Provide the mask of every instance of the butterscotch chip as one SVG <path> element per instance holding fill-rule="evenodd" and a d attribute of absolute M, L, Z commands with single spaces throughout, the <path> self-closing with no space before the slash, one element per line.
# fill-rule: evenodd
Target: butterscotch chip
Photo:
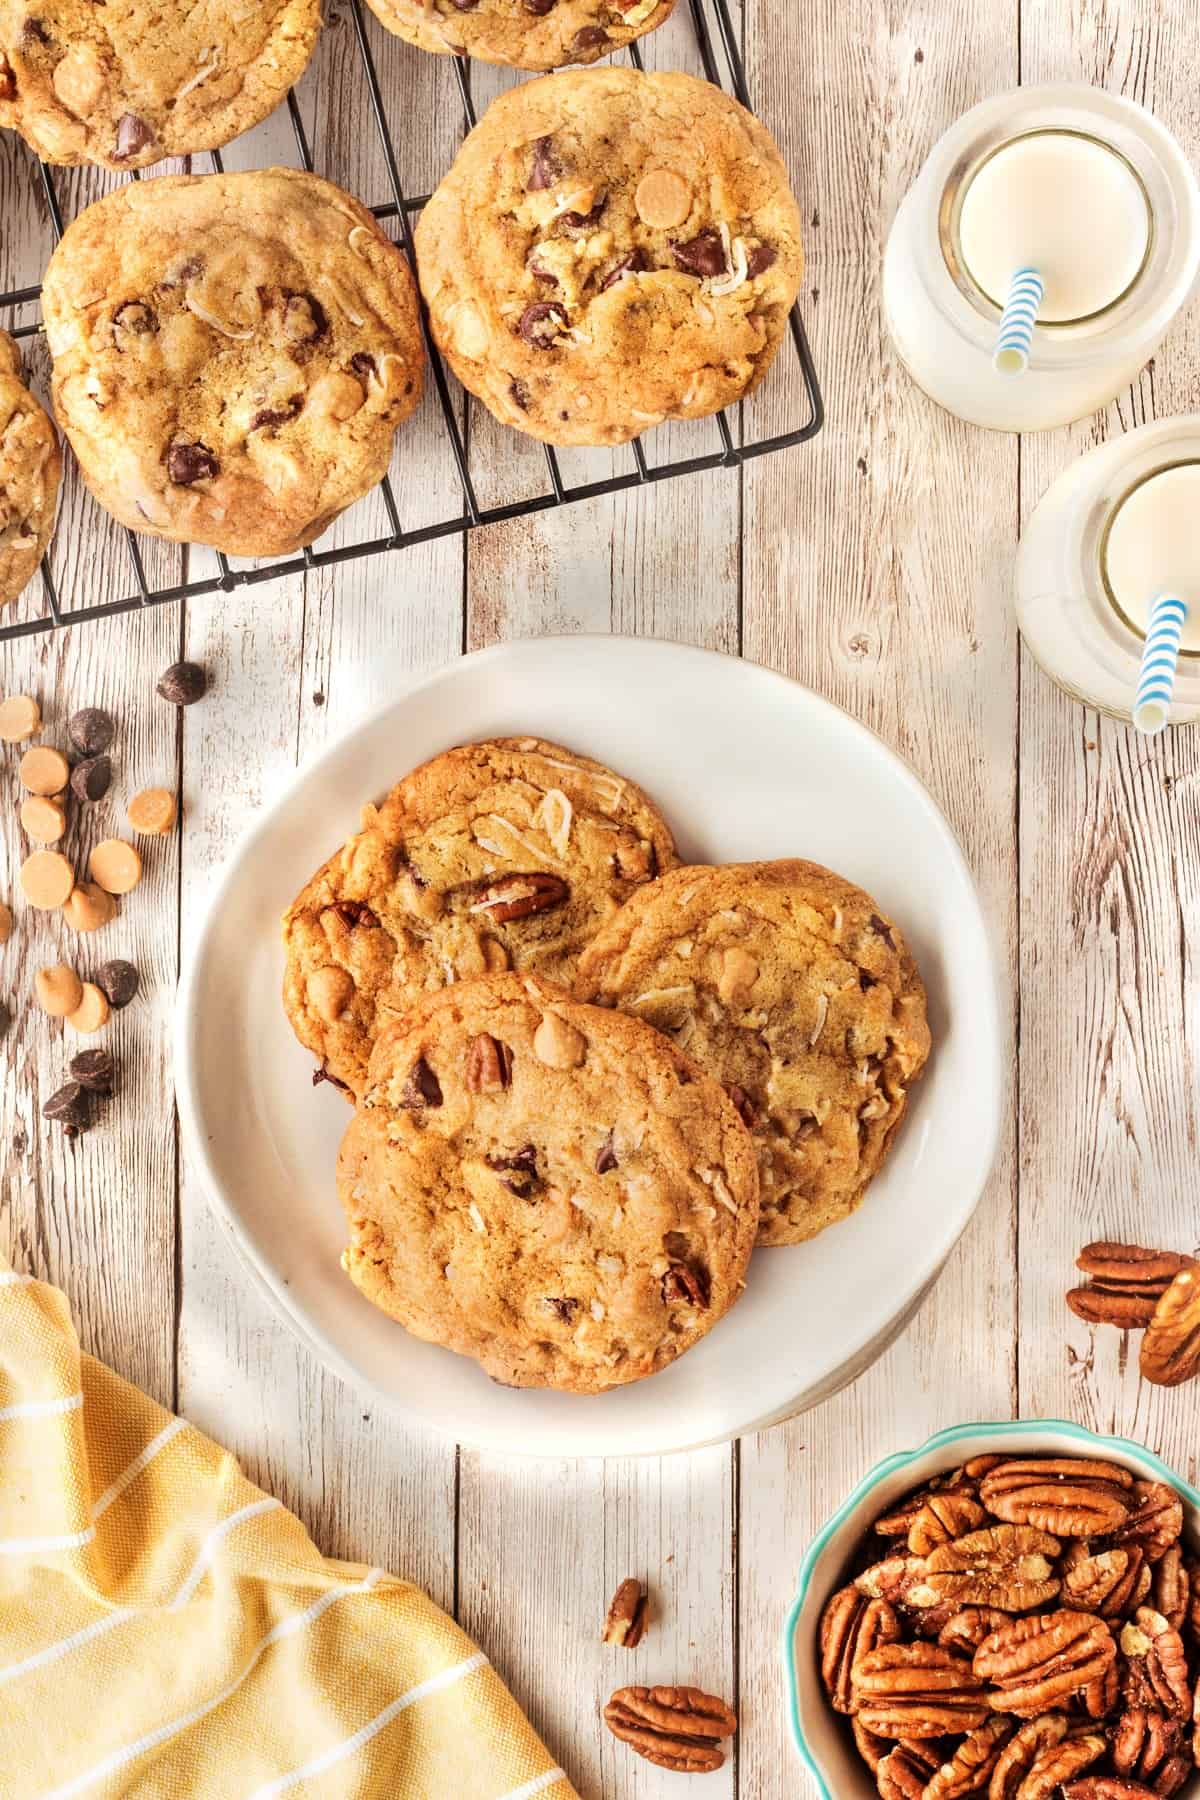
<path fill-rule="evenodd" d="M 172 829 L 176 819 L 177 809 L 175 796 L 168 788 L 156 787 L 140 791 L 129 802 L 127 812 L 129 824 L 136 831 L 149 835 L 164 835 Z"/>
<path fill-rule="evenodd" d="M 674 170 L 660 168 L 649 171 L 638 184 L 634 196 L 635 209 L 644 224 L 656 228 L 672 228 L 681 224 L 687 217 L 691 206 L 691 188 L 687 181 Z"/>
<path fill-rule="evenodd" d="M 41 728 L 41 714 L 38 702 L 30 696 L 17 695 L 0 702 L 0 740 L 8 742 L 19 742 L 35 736 Z"/>
<path fill-rule="evenodd" d="M 37 842 L 48 844 L 57 842 L 66 830 L 66 817 L 64 808 L 58 800 L 34 794 L 22 803 L 20 814 L 21 823 L 28 836 Z"/>
<path fill-rule="evenodd" d="M 98 930 L 115 916 L 117 909 L 114 898 L 95 882 L 85 882 L 76 887 L 66 902 L 63 911 L 67 923 L 75 930 L 86 933 Z"/>
<path fill-rule="evenodd" d="M 80 1034 L 92 1034 L 103 1028 L 110 1018 L 110 1007 L 107 998 L 101 989 L 93 983 L 83 983 L 81 999 L 78 1005 L 68 1016 L 68 1023 Z"/>
<path fill-rule="evenodd" d="M 6 943 L 12 934 L 13 917 L 10 907 L 4 902 L 0 901 L 0 945 Z"/>
<path fill-rule="evenodd" d="M 38 971 L 35 977 L 35 996 L 41 1009 L 52 1017 L 65 1017 L 74 1013 L 83 999 L 83 986 L 78 975 L 68 964 L 58 964 Z"/>
<path fill-rule="evenodd" d="M 75 885 L 74 870 L 66 858 L 56 851 L 43 850 L 34 853 L 25 861 L 20 872 L 20 883 L 26 898 L 32 906 L 44 910 L 54 910 L 64 905 Z"/>
<path fill-rule="evenodd" d="M 20 783 L 32 794 L 43 796 L 59 795 L 66 788 L 70 777 L 70 765 L 61 752 L 45 746 L 37 746 L 27 751 L 21 760 L 18 771 Z"/>
<path fill-rule="evenodd" d="M 136 886 L 142 875 L 142 861 L 139 853 L 134 846 L 120 839 L 108 839 L 94 847 L 89 860 L 89 870 L 95 881 L 110 894 L 125 894 Z"/>

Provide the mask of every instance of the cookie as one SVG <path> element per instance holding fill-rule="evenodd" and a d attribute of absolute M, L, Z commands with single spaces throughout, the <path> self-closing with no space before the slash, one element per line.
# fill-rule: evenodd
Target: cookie
<path fill-rule="evenodd" d="M 572 64 L 591 64 L 661 25 L 672 12 L 675 0 L 548 0 L 427 0 L 368 0 L 384 27 L 428 51 L 468 55 L 486 62 L 544 71 Z"/>
<path fill-rule="evenodd" d="M 231 5 L 228 0 L 162 0 L 100 5 L 88 0 L 0 0 L 0 125 L 20 132 L 43 160 L 61 164 L 95 163 L 121 171 L 221 146 L 267 117 L 299 78 L 312 55 L 320 22 L 319 0 L 261 0 L 254 6 Z"/>
<path fill-rule="evenodd" d="M 326 1075 L 356 1095 L 363 1086 L 371 1049 L 381 1025 L 426 991 L 488 972 L 517 967 L 569 985 L 582 948 L 634 891 L 677 862 L 670 830 L 654 806 L 636 786 L 597 763 L 533 737 L 476 743 L 450 750 L 412 772 L 379 805 L 365 808 L 362 828 L 317 872 L 284 916 L 284 1007 L 299 1040 L 315 1053 Z"/>
<path fill-rule="evenodd" d="M 611 68 L 558 74 L 519 86 L 494 101 L 420 216 L 416 233 L 418 272 L 436 340 L 464 385 L 499 419 L 551 444 L 597 445 L 620 443 L 667 419 L 703 417 L 741 398 L 760 381 L 784 334 L 803 268 L 799 216 L 778 151 L 763 125 L 717 87 L 687 75 Z"/>
<path fill-rule="evenodd" d="M 164 177 L 125 185 L 80 213 L 53 254 L 43 288 L 43 309 L 52 356 L 54 406 L 94 494 L 122 523 L 157 537 L 208 544 L 237 556 L 280 556 L 308 544 L 386 473 L 395 428 L 415 409 L 421 392 L 423 352 L 414 284 L 407 262 L 364 206 L 330 183 L 300 171 L 275 169 L 227 175 Z"/>
<path fill-rule="evenodd" d="M 0 607 L 17 597 L 33 577 L 53 533 L 62 459 L 57 436 L 45 411 L 23 383 L 20 351 L 12 337 L 0 330 Z"/>
<path fill-rule="evenodd" d="M 853 1211 L 882 1163 L 905 1111 L 909 1087 L 922 1071 L 931 1047 L 923 985 L 899 929 L 862 890 L 817 864 L 789 860 L 723 867 L 679 868 L 633 898 L 597 937 L 581 958 L 575 993 L 585 1000 L 615 1004 L 658 1027 L 727 1087 L 756 1141 L 761 1181 L 760 1244 L 788 1244 L 807 1240 Z"/>
<path fill-rule="evenodd" d="M 339 1153 L 338 1186 L 351 1231 L 342 1266 L 367 1298 L 418 1336 L 470 1356 L 505 1384 L 595 1392 L 651 1375 L 694 1346 L 739 1297 L 756 1231 L 758 1184 L 753 1144 L 728 1096 L 661 1035 L 635 1018 L 574 1002 L 560 989 L 535 977 L 507 974 L 480 978 L 427 997 L 382 1033 L 371 1061 L 368 1086 Z"/>

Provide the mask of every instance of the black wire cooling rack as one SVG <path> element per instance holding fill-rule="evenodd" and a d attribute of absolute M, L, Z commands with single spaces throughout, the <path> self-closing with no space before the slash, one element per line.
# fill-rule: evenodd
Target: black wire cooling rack
<path fill-rule="evenodd" d="M 218 572 L 156 588 L 149 583 L 137 535 L 124 530 L 134 589 L 124 597 L 76 606 L 64 605 L 47 558 L 41 568 L 45 607 L 41 615 L 0 623 L 0 641 L 54 631 L 58 627 L 213 593 L 253 586 L 306 570 L 317 570 L 389 552 L 598 496 L 608 495 L 687 474 L 740 466 L 750 460 L 803 443 L 820 432 L 825 414 L 819 380 L 798 305 L 790 313 L 790 336 L 801 374 L 804 394 L 802 422 L 791 430 L 739 443 L 724 411 L 714 415 L 720 446 L 711 452 L 652 464 L 638 439 L 630 444 L 635 466 L 631 471 L 576 485 L 566 483 L 554 448 L 543 446 L 550 491 L 505 504 L 481 505 L 468 464 L 465 433 L 455 406 L 456 389 L 432 340 L 422 302 L 422 324 L 441 416 L 461 488 L 462 507 L 451 516 L 405 529 L 389 475 L 378 485 L 390 529 L 384 535 L 235 569 L 222 553 L 214 557 Z M 398 220 L 403 245 L 415 267 L 413 220 L 430 196 L 407 197 L 360 0 L 350 0 L 349 14 L 364 70 L 371 110 L 380 141 L 391 198 L 370 208 L 378 219 Z M 752 109 L 737 32 L 726 0 L 688 0 L 705 76 Z M 53 171 L 40 162 L 36 167 L 56 243 L 66 227 Z M 309 138 L 296 96 L 290 92 L 287 105 L 301 166 L 314 170 Z M 466 58 L 446 58 L 454 67 L 466 131 L 477 122 Z M 40 298 L 36 285 L 0 293 L 0 309 L 26 308 Z M 723 81 L 708 14 L 712 8 L 729 78 Z M 8 326 L 15 338 L 35 336 L 42 327 L 34 320 Z M 637 41 L 626 47 L 633 65 L 644 67 Z M 219 151 L 208 155 L 215 172 L 223 169 Z"/>

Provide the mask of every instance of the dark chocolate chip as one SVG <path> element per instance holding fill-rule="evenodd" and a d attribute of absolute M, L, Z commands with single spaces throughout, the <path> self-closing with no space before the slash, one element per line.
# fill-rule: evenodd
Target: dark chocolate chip
<path fill-rule="evenodd" d="M 368 379 L 376 374 L 376 366 L 375 359 L 367 352 L 357 352 L 350 358 L 350 367 L 359 375 L 365 379 Z"/>
<path fill-rule="evenodd" d="M 180 485 L 190 485 L 200 480 L 214 478 L 219 472 L 220 464 L 213 452 L 202 443 L 188 443 L 178 442 L 169 446 L 167 454 L 167 468 L 171 482 Z"/>
<path fill-rule="evenodd" d="M 612 268 L 601 283 L 601 292 L 606 291 L 628 274 L 644 271 L 647 265 L 644 253 L 640 248 L 635 248 Z"/>
<path fill-rule="evenodd" d="M 517 324 L 517 332 L 530 346 L 541 349 L 548 349 L 554 346 L 561 332 L 567 325 L 567 312 L 558 302 L 543 301 L 534 303 L 524 309 Z"/>
<path fill-rule="evenodd" d="M 343 1092 L 350 1092 L 347 1084 L 330 1074 L 323 1064 L 314 1069 L 312 1077 L 312 1084 L 314 1088 L 326 1082 Z"/>
<path fill-rule="evenodd" d="M 762 273 L 776 262 L 778 253 L 774 247 L 760 243 L 752 248 L 747 258 L 747 277 L 752 279 Z"/>
<path fill-rule="evenodd" d="M 535 191 L 549 189 L 563 175 L 563 167 L 556 153 L 552 137 L 544 136 L 534 141 L 532 148 L 532 158 L 530 172 L 527 182 L 528 189 Z"/>
<path fill-rule="evenodd" d="M 457 11 L 464 12 L 475 10 L 479 4 L 479 0 L 450 0 Z"/>
<path fill-rule="evenodd" d="M 121 160 L 134 156 L 154 142 L 154 132 L 147 122 L 134 113 L 126 112 L 118 119 L 114 159 Z"/>
<path fill-rule="evenodd" d="M 10 102 L 16 97 L 17 89 L 15 74 L 4 53 L 0 49 L 0 102 Z"/>
<path fill-rule="evenodd" d="M 536 17 L 546 16 L 553 8 L 557 4 L 557 0 L 521 0 L 524 10 Z"/>
<path fill-rule="evenodd" d="M 292 345 L 310 343 L 324 336 L 328 329 L 328 320 L 324 309 L 316 297 L 307 291 L 285 290 L 283 315 L 284 335 Z"/>
<path fill-rule="evenodd" d="M 28 16 L 23 24 L 22 39 L 24 44 L 38 44 L 44 46 L 49 45 L 51 41 L 51 36 L 44 24 L 39 18 Z"/>
<path fill-rule="evenodd" d="M 109 750 L 115 735 L 115 724 L 111 716 L 104 710 L 92 706 L 76 711 L 68 721 L 67 732 L 72 745 L 82 756 L 93 757 Z"/>
<path fill-rule="evenodd" d="M 61 1123 L 70 1131 L 77 1132 L 86 1129 L 91 1121 L 91 1099 L 85 1088 L 77 1081 L 71 1081 L 61 1087 L 43 1105 L 42 1112 L 44 1117 Z"/>
<path fill-rule="evenodd" d="M 207 687 L 207 677 L 205 672 L 198 664 L 184 661 L 173 664 L 163 674 L 156 685 L 156 691 L 161 698 L 177 706 L 191 705 L 203 698 Z"/>
<path fill-rule="evenodd" d="M 295 395 L 281 408 L 261 408 L 253 417 L 250 424 L 250 430 L 273 430 L 295 419 L 303 409 L 303 396 Z"/>
<path fill-rule="evenodd" d="M 544 286 L 555 287 L 559 285 L 557 276 L 551 271 L 543 268 L 535 261 L 531 259 L 527 266 L 529 272 L 538 283 Z"/>
<path fill-rule="evenodd" d="M 581 1309 L 581 1301 L 572 1297 L 547 1296 L 542 1299 L 544 1308 L 560 1321 L 568 1325 L 572 1323 Z"/>
<path fill-rule="evenodd" d="M 561 223 L 569 229 L 585 229 L 599 222 L 607 202 L 607 195 L 601 195 L 587 214 L 569 211 L 561 215 Z"/>
<path fill-rule="evenodd" d="M 159 329 L 156 313 L 144 302 L 137 300 L 129 300 L 121 304 L 113 313 L 114 340 L 119 351 L 125 348 L 123 340 L 153 334 Z"/>
<path fill-rule="evenodd" d="M 90 757 L 76 764 L 71 773 L 70 780 L 71 790 L 77 800 L 87 803 L 95 803 L 103 798 L 111 785 L 112 767 L 110 758 L 105 754 Z"/>
<path fill-rule="evenodd" d="M 140 983 L 140 975 L 136 967 L 126 960 L 112 959 L 101 966 L 96 979 L 113 1009 L 120 1010 L 129 1004 L 137 994 Z"/>
<path fill-rule="evenodd" d="M 402 1104 L 409 1109 L 436 1108 L 443 1104 L 443 1095 L 437 1076 L 424 1058 L 419 1058 L 412 1068 L 402 1096 Z"/>
<path fill-rule="evenodd" d="M 876 981 L 867 971 L 860 969 L 858 973 L 858 980 L 861 992 L 868 992 L 877 985 Z"/>
<path fill-rule="evenodd" d="M 607 32 L 601 27 L 592 25 L 584 27 L 577 32 L 570 47 L 571 54 L 580 55 L 599 48 L 610 42 Z"/>
<path fill-rule="evenodd" d="M 530 404 L 530 394 L 525 384 L 515 378 L 510 384 L 509 392 L 514 404 L 524 411 L 528 411 Z"/>
<path fill-rule="evenodd" d="M 890 949 L 895 950 L 896 944 L 890 927 L 878 914 L 872 913 L 869 920 L 870 929 L 887 944 Z"/>
<path fill-rule="evenodd" d="M 116 1071 L 114 1059 L 109 1051 L 102 1049 L 95 1049 L 80 1053 L 72 1059 L 69 1065 L 69 1072 L 75 1082 L 86 1090 L 107 1096 L 113 1092 Z"/>
<path fill-rule="evenodd" d="M 727 267 L 724 245 L 719 232 L 712 228 L 708 228 L 691 240 L 671 243 L 672 254 L 680 268 L 699 277 L 716 277 L 726 273 Z"/>
<path fill-rule="evenodd" d="M 203 257 L 195 253 L 168 270 L 159 285 L 168 289 L 187 284 L 201 273 L 205 267 Z"/>
<path fill-rule="evenodd" d="M 611 1132 L 601 1145 L 596 1158 L 595 1166 L 597 1174 L 604 1174 L 618 1167 L 618 1160 L 615 1151 L 612 1133 Z"/>

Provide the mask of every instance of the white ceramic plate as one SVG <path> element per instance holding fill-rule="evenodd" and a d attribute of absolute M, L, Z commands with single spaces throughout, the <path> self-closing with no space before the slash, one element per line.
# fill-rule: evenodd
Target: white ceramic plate
<path fill-rule="evenodd" d="M 976 891 L 948 825 L 922 785 L 873 734 L 801 685 L 748 663 L 669 643 L 618 638 L 557 638 L 507 644 L 469 656 L 412 688 L 309 765 L 258 822 L 229 863 L 183 983 L 176 1038 L 177 1096 L 188 1142 L 221 1219 L 283 1313 L 328 1365 L 408 1418 L 483 1448 L 560 1456 L 662 1453 L 721 1440 L 793 1414 L 842 1385 L 879 1353 L 916 1306 L 973 1212 L 993 1159 L 1004 1083 L 996 972 Z M 756 1253 L 745 1298 L 698 1348 L 657 1376 L 597 1398 L 502 1389 L 468 1360 L 418 1341 L 363 1300 L 338 1267 L 345 1231 L 333 1181 L 336 1149 L 349 1112 L 335 1089 L 311 1087 L 312 1058 L 295 1042 L 281 1008 L 282 953 L 277 918 L 313 870 L 357 825 L 360 805 L 437 751 L 465 740 L 533 732 L 599 759 L 644 785 L 665 811 L 685 858 L 715 862 L 800 855 L 825 863 L 867 888 L 905 929 L 929 991 L 935 1051 L 893 1152 L 858 1213 L 808 1245 Z"/>

